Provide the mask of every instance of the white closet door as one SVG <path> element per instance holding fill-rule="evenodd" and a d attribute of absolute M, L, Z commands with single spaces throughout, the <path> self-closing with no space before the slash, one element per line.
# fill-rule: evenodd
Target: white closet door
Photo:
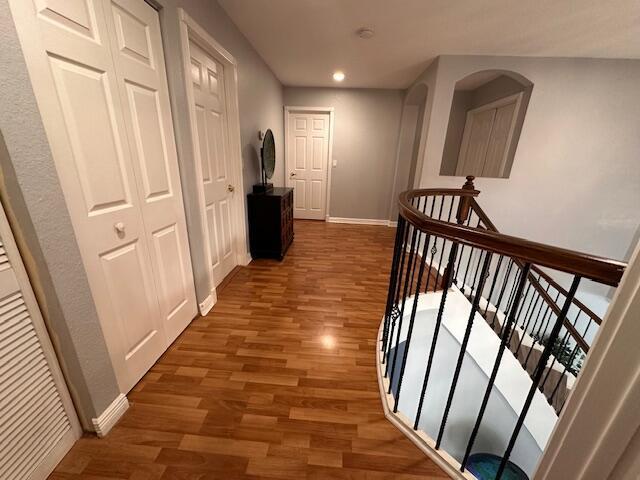
<path fill-rule="evenodd" d="M 149 16 L 158 14 L 141 0 L 124 0 L 117 4 L 101 0 L 11 0 L 12 11 L 65 196 L 121 392 L 128 392 L 167 348 L 168 344 L 186 324 L 189 310 L 195 315 L 196 307 L 184 229 L 184 220 L 167 97 L 162 51 L 156 23 L 149 21 Z"/>
<path fill-rule="evenodd" d="M 0 207 L 0 479 L 19 480 L 23 479 L 44 480 L 80 435 L 80 427 L 45 329 L 41 316 L 3 210 Z"/>
<path fill-rule="evenodd" d="M 211 273 L 214 285 L 218 286 L 237 264 L 233 248 L 233 234 L 234 230 L 232 208 L 232 198 L 234 186 L 231 184 L 230 173 L 228 138 L 225 103 L 224 67 L 191 40 L 189 47 L 192 83 L 194 103 L 193 107 L 196 121 L 197 148 L 200 161 L 205 211 L 205 219 L 209 244 Z"/>
<path fill-rule="evenodd" d="M 506 162 L 509 149 L 511 145 L 511 140 L 513 133 L 514 123 L 516 111 L 516 102 L 514 102 L 497 108 L 487 148 L 486 158 L 482 172 L 482 176 L 491 177 L 498 177 L 502 176 Z"/>
<path fill-rule="evenodd" d="M 144 232 L 152 262 L 153 272 L 160 305 L 160 313 L 167 339 L 170 344 L 196 315 L 196 301 L 192 281 L 192 273 L 175 143 L 170 108 L 158 13 L 142 0 L 103 0 L 119 91 L 124 111 L 124 117 L 134 169 L 139 202 L 144 223 Z"/>

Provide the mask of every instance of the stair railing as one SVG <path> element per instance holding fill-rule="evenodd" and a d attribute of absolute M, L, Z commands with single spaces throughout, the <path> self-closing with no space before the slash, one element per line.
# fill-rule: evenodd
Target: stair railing
<path fill-rule="evenodd" d="M 433 433 L 433 448 L 438 452 L 446 435 L 447 420 L 454 402 L 462 367 L 474 322 L 491 308 L 502 321 L 498 332 L 500 344 L 479 409 L 464 452 L 459 461 L 459 470 L 464 472 L 478 434 L 504 355 L 518 355 L 521 345 L 513 353 L 512 344 L 515 331 L 532 332 L 537 328 L 546 335 L 536 339 L 540 350 L 538 358 L 526 358 L 524 364 L 531 362 L 530 376 L 531 383 L 513 429 L 508 437 L 496 479 L 500 478 L 505 470 L 534 397 L 542 391 L 551 405 L 563 379 L 548 384 L 559 347 L 569 336 L 584 353 L 588 353 L 588 345 L 569 315 L 575 311 L 590 318 L 588 325 L 600 323 L 600 319 L 574 297 L 582 278 L 617 287 L 626 265 L 621 262 L 538 243 L 500 233 L 479 206 L 475 198 L 480 192 L 473 187 L 473 177 L 469 177 L 462 189 L 425 189 L 403 192 L 399 199 L 399 213 L 385 315 L 381 330 L 381 373 L 385 390 L 393 399 L 393 412 L 397 414 L 420 299 L 428 293 L 440 295 L 415 416 L 410 422 L 416 431 L 430 396 L 429 384 L 439 335 L 444 321 L 447 298 L 455 287 L 469 299 L 471 306 L 438 431 Z M 543 268 L 563 272 L 571 276 L 571 287 L 565 291 Z M 547 390 L 553 385 L 551 395 Z"/>
<path fill-rule="evenodd" d="M 547 394 L 550 402 L 558 413 L 562 410 L 569 390 L 563 387 L 569 375 L 576 377 L 589 350 L 588 334 L 593 334 L 603 320 L 574 296 L 568 315 L 564 319 L 559 341 L 553 345 L 551 362 L 548 366 L 540 388 Z M 525 300 L 528 305 L 526 312 L 519 321 L 520 334 L 514 353 L 523 363 L 523 368 L 528 369 L 533 352 L 541 352 L 536 347 L 543 347 L 548 341 L 546 334 L 548 327 L 561 313 L 561 304 L 568 295 L 567 290 L 538 266 L 532 265 L 528 278 L 527 292 L 530 290 Z M 474 197 L 471 201 L 471 211 L 479 218 L 479 227 L 499 234 L 499 231 L 480 206 Z M 526 333 L 533 342 L 521 358 L 522 343 Z M 514 262 L 518 270 L 522 270 L 524 263 L 515 258 Z M 493 292 L 489 292 L 486 305 L 489 306 Z M 473 177 L 468 177 L 467 182 L 473 185 Z M 560 371 L 554 369 L 557 363 L 561 366 Z M 493 316 L 494 324 L 497 316 Z"/>

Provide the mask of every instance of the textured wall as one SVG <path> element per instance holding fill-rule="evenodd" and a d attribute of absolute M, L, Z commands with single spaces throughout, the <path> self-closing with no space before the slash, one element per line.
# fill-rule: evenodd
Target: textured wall
<path fill-rule="evenodd" d="M 337 166 L 332 168 L 330 207 L 329 215 L 335 217 L 370 219 L 387 219 L 389 215 L 403 98 L 403 91 L 397 90 L 319 88 L 306 88 L 284 87 L 284 103 L 289 106 L 313 106 L 334 107 L 335 117 L 333 151 L 333 157 L 337 162 Z"/>

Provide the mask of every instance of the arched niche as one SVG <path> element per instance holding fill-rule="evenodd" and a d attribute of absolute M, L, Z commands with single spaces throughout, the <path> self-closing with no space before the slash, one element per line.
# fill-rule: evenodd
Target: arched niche
<path fill-rule="evenodd" d="M 453 95 L 440 173 L 442 175 L 505 178 L 509 177 L 532 89 L 534 84 L 522 75 L 516 72 L 504 70 L 483 70 L 468 75 L 456 82 Z"/>

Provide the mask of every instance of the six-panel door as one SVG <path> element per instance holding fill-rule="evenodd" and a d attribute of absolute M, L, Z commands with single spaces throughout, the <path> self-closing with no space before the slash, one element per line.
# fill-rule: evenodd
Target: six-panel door
<path fill-rule="evenodd" d="M 289 131 L 287 137 L 288 145 L 287 168 L 287 186 L 294 188 L 294 218 L 324 220 L 326 212 L 326 198 L 329 140 L 329 113 L 302 112 L 288 113 Z"/>
<path fill-rule="evenodd" d="M 229 153 L 225 98 L 223 66 L 194 42 L 189 41 L 191 78 L 193 92 L 197 140 L 197 153 L 201 170 L 205 217 L 207 231 L 211 274 L 214 286 L 218 286 L 237 264 L 233 248 L 233 217 L 231 213 L 232 196 L 235 188 L 230 179 Z"/>

